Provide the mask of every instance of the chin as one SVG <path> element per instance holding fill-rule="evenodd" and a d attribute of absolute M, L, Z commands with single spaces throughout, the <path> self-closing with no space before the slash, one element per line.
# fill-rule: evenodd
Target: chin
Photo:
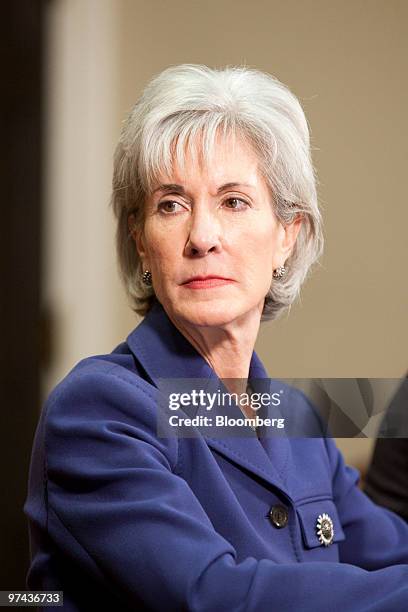
<path fill-rule="evenodd" d="M 199 301 L 194 300 L 181 302 L 173 308 L 174 316 L 188 324 L 200 327 L 222 327 L 230 323 L 243 315 L 246 311 L 236 303 L 235 308 L 233 301 L 224 299 L 214 299 Z"/>

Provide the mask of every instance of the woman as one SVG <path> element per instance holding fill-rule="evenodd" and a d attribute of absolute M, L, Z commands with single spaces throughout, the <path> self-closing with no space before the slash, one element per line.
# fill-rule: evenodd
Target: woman
<path fill-rule="evenodd" d="M 322 240 L 307 124 L 298 100 L 272 76 L 244 68 L 213 69 L 188 64 L 164 71 L 148 85 L 125 125 L 115 158 L 113 206 L 117 221 L 117 245 L 121 272 L 134 309 L 146 318 L 111 354 L 83 359 L 53 391 L 43 411 L 35 441 L 26 509 L 31 524 L 32 563 L 28 578 L 29 588 L 63 590 L 66 609 L 227 610 L 407 610 L 408 601 L 408 528 L 399 517 L 373 504 L 357 487 L 358 472 L 346 466 L 331 439 L 271 437 L 256 434 L 220 438 L 198 434 L 193 437 L 157 436 L 158 392 L 162 380 L 186 378 L 214 381 L 225 379 L 229 391 L 249 389 L 268 376 L 253 350 L 261 319 L 273 319 L 293 302 L 309 269 L 320 253 Z M 298 420 L 311 411 L 303 395 L 292 392 L 290 408 Z M 254 415 L 252 407 L 235 405 L 236 414 Z"/>

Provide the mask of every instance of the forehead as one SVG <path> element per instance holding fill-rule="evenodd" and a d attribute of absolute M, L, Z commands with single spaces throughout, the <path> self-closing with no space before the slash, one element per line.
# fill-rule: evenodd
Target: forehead
<path fill-rule="evenodd" d="M 230 135 L 222 136 L 218 135 L 209 146 L 203 139 L 198 137 L 183 144 L 182 149 L 176 141 L 173 146 L 167 167 L 161 169 L 156 173 L 151 186 L 151 192 L 155 192 L 163 185 L 205 184 L 215 193 L 220 187 L 244 185 L 254 188 L 264 187 L 265 183 L 259 169 L 259 159 L 252 146 L 246 140 Z"/>

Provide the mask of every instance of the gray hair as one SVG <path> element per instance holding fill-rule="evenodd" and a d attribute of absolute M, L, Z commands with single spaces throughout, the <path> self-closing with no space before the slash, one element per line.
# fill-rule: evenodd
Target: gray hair
<path fill-rule="evenodd" d="M 169 175 L 175 161 L 182 167 L 187 153 L 193 154 L 199 136 L 202 157 L 208 162 L 218 134 L 242 139 L 252 146 L 259 159 L 259 168 L 271 192 L 271 199 L 275 214 L 282 224 L 289 224 L 300 214 L 303 220 L 293 251 L 285 264 L 287 271 L 282 279 L 273 279 L 265 301 L 262 320 L 272 319 L 294 302 L 311 266 L 321 254 L 323 243 L 320 212 L 318 206 L 315 175 L 311 157 L 309 132 L 306 118 L 298 100 L 287 87 L 271 75 L 242 66 L 213 69 L 203 65 L 185 64 L 168 68 L 150 81 L 124 124 L 114 159 L 113 191 L 111 204 L 117 221 L 116 242 L 119 270 L 134 311 L 142 315 L 146 314 L 154 299 L 153 289 L 142 282 L 141 262 L 129 229 L 129 216 L 133 214 L 138 227 L 143 228 L 145 199 L 161 175 Z"/>

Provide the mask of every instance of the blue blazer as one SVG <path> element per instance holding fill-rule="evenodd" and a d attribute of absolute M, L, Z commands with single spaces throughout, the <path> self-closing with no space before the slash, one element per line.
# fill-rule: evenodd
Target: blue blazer
<path fill-rule="evenodd" d="M 331 438 L 212 438 L 199 435 L 194 438 L 158 437 L 156 433 L 157 402 L 156 389 L 159 378 L 215 378 L 214 371 L 172 324 L 158 302 L 142 322 L 111 354 L 82 359 L 52 392 L 43 408 L 34 443 L 25 513 L 29 516 L 32 562 L 27 581 L 30 589 L 64 591 L 64 610 L 109 610 L 278 611 L 348 611 L 395 612 L 408 610 L 408 525 L 398 516 L 374 504 L 357 486 L 358 472 L 346 465 Z M 334 524 L 334 542 L 324 547 L 316 533 L 316 520 L 326 512 Z M 251 363 L 250 379 L 268 376 L 254 352 Z M 294 395 L 293 411 L 309 410 L 304 395 Z"/>

